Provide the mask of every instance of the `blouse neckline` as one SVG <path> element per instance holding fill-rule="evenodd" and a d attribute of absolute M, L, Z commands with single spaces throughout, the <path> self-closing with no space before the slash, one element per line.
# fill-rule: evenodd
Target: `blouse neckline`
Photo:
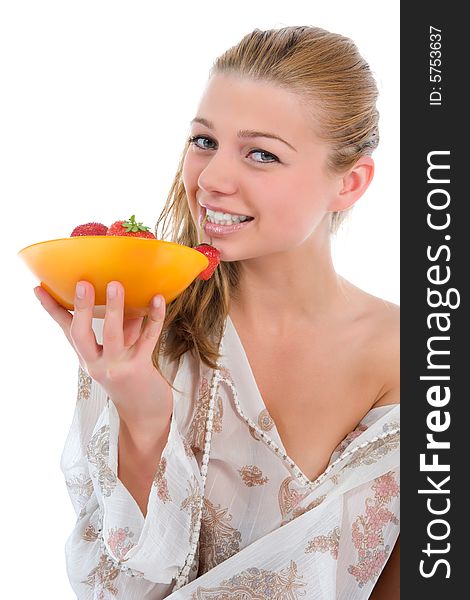
<path fill-rule="evenodd" d="M 237 347 L 243 363 L 237 366 L 236 360 L 229 365 L 230 371 L 234 376 L 238 383 L 242 381 L 247 383 L 256 400 L 256 407 L 244 406 L 247 413 L 256 421 L 259 414 L 263 411 L 270 415 L 266 405 L 263 399 L 255 378 L 245 350 L 231 317 L 227 314 L 222 346 L 232 341 Z M 333 451 L 329 459 L 328 466 L 330 465 L 337 450 L 349 436 L 355 432 L 367 419 L 371 414 L 377 411 L 385 413 L 400 405 L 398 403 L 392 403 L 390 404 L 373 407 L 366 413 L 351 432 L 349 432 Z M 274 419 L 270 416 L 272 423 L 272 428 L 266 433 L 282 450 L 286 454 L 286 450 L 280 436 Z M 248 373 L 248 383 L 246 380 L 245 373 Z M 240 401 L 242 402 L 243 394 L 240 394 Z M 302 472 L 300 468 L 296 465 L 297 469 Z M 303 474 L 306 479 L 309 477 Z"/>

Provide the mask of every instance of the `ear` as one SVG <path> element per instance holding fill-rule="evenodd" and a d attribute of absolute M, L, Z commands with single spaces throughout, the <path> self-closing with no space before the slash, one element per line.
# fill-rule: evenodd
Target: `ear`
<path fill-rule="evenodd" d="M 352 206 L 364 193 L 367 189 L 373 178 L 374 172 L 374 162 L 371 156 L 363 156 L 356 162 L 354 166 L 338 179 L 339 187 L 337 194 L 331 200 L 327 209 L 332 212 L 345 210 Z"/>

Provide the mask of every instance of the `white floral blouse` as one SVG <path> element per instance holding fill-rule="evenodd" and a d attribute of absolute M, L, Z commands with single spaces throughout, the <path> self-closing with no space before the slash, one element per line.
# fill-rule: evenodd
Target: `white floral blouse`
<path fill-rule="evenodd" d="M 373 408 L 335 450 L 324 473 L 312 483 L 287 456 L 275 424 L 265 407 L 242 345 L 232 321 L 227 317 L 221 348 L 219 379 L 213 398 L 212 436 L 207 470 L 201 469 L 213 370 L 186 354 L 177 365 L 164 363 L 164 370 L 177 389 L 169 436 L 153 481 L 145 519 L 132 496 L 117 477 L 118 412 L 102 388 L 80 368 L 78 396 L 75 413 L 62 455 L 61 466 L 78 520 L 66 543 L 67 574 L 78 600 L 234 599 L 239 600 L 368 599 L 399 535 L 399 404 Z"/>

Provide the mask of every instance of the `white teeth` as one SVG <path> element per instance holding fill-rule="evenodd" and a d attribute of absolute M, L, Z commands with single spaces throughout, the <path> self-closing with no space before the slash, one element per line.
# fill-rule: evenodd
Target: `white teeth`
<path fill-rule="evenodd" d="M 220 224 L 228 224 L 239 223 L 245 221 L 250 217 L 243 215 L 234 215 L 217 211 L 213 211 L 209 209 L 206 209 L 207 219 L 210 222 Z"/>

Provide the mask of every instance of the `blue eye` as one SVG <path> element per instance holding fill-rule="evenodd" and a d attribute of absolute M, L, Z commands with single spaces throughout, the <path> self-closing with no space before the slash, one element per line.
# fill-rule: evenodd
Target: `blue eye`
<path fill-rule="evenodd" d="M 188 139 L 189 143 L 193 145 L 197 148 L 203 150 L 213 150 L 213 147 L 209 147 L 203 143 L 206 142 L 204 141 L 214 144 L 216 143 L 210 138 L 206 136 L 197 135 L 199 136 L 193 136 Z M 278 158 L 274 155 L 268 152 L 258 149 L 254 149 L 249 152 L 249 154 L 257 154 L 265 156 L 263 157 L 268 157 L 273 160 L 255 160 L 255 162 L 263 164 L 268 164 L 274 162 L 280 162 Z M 198 143 L 202 140 L 202 144 Z"/>
<path fill-rule="evenodd" d="M 212 149 L 199 145 L 198 142 L 200 140 L 208 140 L 209 142 L 213 142 L 210 138 L 203 136 L 191 136 L 189 140 L 190 143 L 198 148 L 205 150 L 208 149 Z"/>
<path fill-rule="evenodd" d="M 254 154 L 258 154 L 270 157 L 275 160 L 267 160 L 269 161 L 262 160 L 256 162 L 266 163 L 271 162 L 276 162 L 278 161 L 277 157 L 276 157 L 270 153 L 260 150 L 254 149 L 256 150 L 252 150 L 250 153 Z"/>

